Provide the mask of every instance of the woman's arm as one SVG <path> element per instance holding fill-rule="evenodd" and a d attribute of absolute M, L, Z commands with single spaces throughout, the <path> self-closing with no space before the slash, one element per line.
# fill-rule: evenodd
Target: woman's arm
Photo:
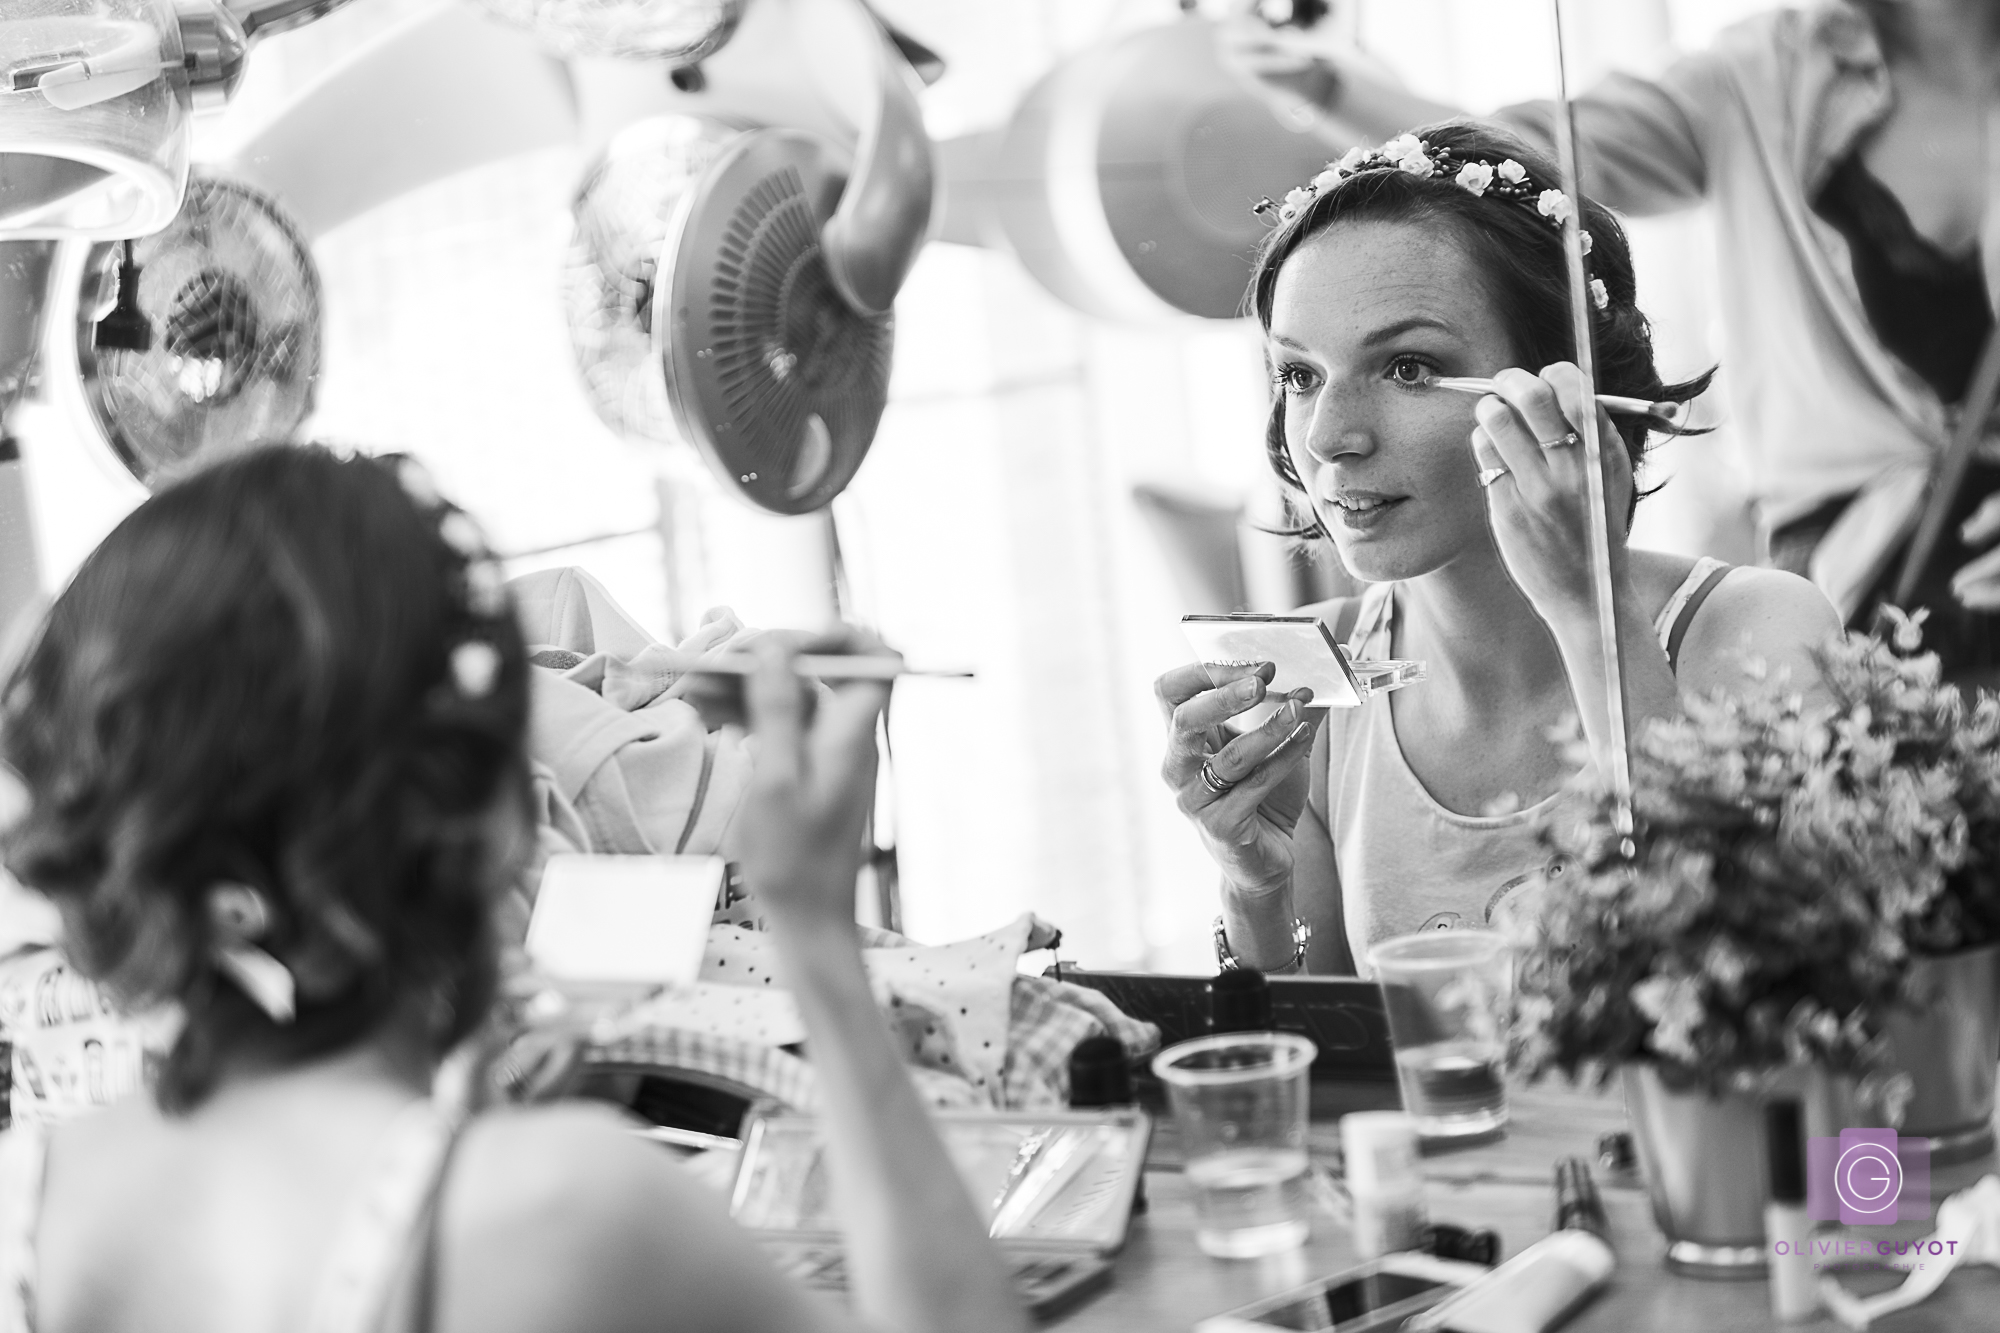
<path fill-rule="evenodd" d="M 1710 52 L 1695 52 L 1673 63 L 1656 81 L 1615 73 L 1573 99 L 1579 142 L 1584 146 L 1584 192 L 1623 212 L 1645 217 L 1691 207 L 1701 202 L 1708 185 L 1706 141 L 1714 121 L 1733 107 L 1723 63 Z M 1418 127 L 1469 115 L 1464 109 L 1419 96 L 1354 52 L 1313 33 L 1272 28 L 1253 18 L 1222 24 L 1218 38 L 1219 57 L 1286 120 L 1303 105 L 1321 118 L 1314 127 L 1335 156 L 1357 142 L 1373 144 Z M 1503 108 L 1486 117 L 1521 135 L 1543 151 L 1553 153 L 1556 103 L 1544 99 Z"/>
<path fill-rule="evenodd" d="M 768 640 L 755 646 L 763 662 L 746 689 L 756 750 L 750 789 L 741 812 L 744 879 L 766 908 L 785 979 L 797 997 L 822 1095 L 835 1203 L 845 1234 L 856 1302 L 864 1316 L 884 1328 L 899 1330 L 1019 1330 L 1025 1318 L 981 1217 L 915 1091 L 872 996 L 856 942 L 853 905 L 865 817 L 874 800 L 875 728 L 888 687 L 850 683 L 820 699 L 790 670 L 788 648 Z"/>

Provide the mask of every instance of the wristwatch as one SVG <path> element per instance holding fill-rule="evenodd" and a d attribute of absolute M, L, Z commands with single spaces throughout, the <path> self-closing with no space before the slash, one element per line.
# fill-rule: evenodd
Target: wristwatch
<path fill-rule="evenodd" d="M 1262 969 L 1267 972 L 1279 972 L 1303 969 L 1307 947 L 1312 935 L 1312 929 L 1309 923 L 1295 917 L 1291 924 L 1291 933 L 1295 948 L 1292 958 L 1277 968 Z M 1218 914 L 1213 923 L 1213 937 L 1215 952 L 1219 967 L 1223 970 L 1239 969 L 1245 966 L 1230 947 L 1226 934 L 1224 918 Z"/>

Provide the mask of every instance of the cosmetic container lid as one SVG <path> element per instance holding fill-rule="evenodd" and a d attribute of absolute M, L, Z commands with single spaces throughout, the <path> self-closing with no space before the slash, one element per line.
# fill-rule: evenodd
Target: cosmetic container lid
<path fill-rule="evenodd" d="M 1077 1109 L 1131 1104 L 1134 1100 L 1130 1067 L 1123 1044 L 1116 1038 L 1106 1035 L 1087 1037 L 1074 1048 L 1069 1059 L 1070 1106 Z"/>
<path fill-rule="evenodd" d="M 1794 1205 L 1804 1203 L 1806 1195 L 1805 1147 L 1801 1104 L 1795 1099 L 1784 1098 L 1771 1101 L 1765 1106 L 1766 1149 L 1769 1166 L 1770 1199 L 1776 1203 Z"/>
<path fill-rule="evenodd" d="M 1419 1138 L 1414 1118 L 1400 1111 L 1353 1112 L 1341 1118 L 1340 1125 L 1347 1188 L 1352 1195 L 1388 1194 L 1419 1190 L 1422 1182 L 1419 1164 Z"/>
<path fill-rule="evenodd" d="M 1262 972 L 1251 968 L 1231 968 L 1218 973 L 1210 985 L 1211 1030 L 1218 1034 L 1272 1030 L 1274 1026 L 1272 1001 L 1268 979 Z"/>

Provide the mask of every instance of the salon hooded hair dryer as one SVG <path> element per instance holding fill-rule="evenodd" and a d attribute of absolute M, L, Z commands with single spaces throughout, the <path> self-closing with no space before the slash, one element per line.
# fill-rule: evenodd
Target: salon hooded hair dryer
<path fill-rule="evenodd" d="M 1268 227 L 1252 210 L 1262 197 L 1277 198 L 1323 169 L 1330 149 L 1306 124 L 1287 124 L 1219 63 L 1214 23 L 1191 17 L 1114 39 L 1065 59 L 1033 86 L 1003 129 L 943 142 L 940 155 L 950 188 L 940 239 L 1010 250 L 1047 291 L 1083 313 L 1126 322 L 1152 322 L 1184 315 L 1226 320 L 1240 316 L 1252 255 Z"/>
<path fill-rule="evenodd" d="M 917 79 L 901 49 L 857 0 L 793 0 L 794 39 L 822 60 L 869 72 L 873 101 L 853 152 L 814 130 L 748 126 L 716 115 L 675 115 L 640 121 L 616 135 L 577 193 L 567 292 L 573 342 L 591 399 L 609 425 L 633 438 L 693 444 L 731 489 L 760 509 L 793 516 L 823 509 L 853 479 L 871 443 L 886 403 L 893 337 L 892 303 L 929 232 L 937 177 L 916 101 Z"/>
<path fill-rule="evenodd" d="M 191 122 L 193 111 L 225 102 L 241 80 L 247 51 L 255 39 L 301 25 L 336 9 L 347 0 L 9 0 L 0 10 L 0 238 L 121 238 L 148 234 L 166 225 L 179 209 L 188 174 Z"/>

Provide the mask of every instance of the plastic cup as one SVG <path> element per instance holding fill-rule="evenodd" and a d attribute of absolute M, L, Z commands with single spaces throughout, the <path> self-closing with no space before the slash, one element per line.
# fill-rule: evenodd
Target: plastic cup
<path fill-rule="evenodd" d="M 1506 1050 L 1505 1025 L 1512 980 L 1512 958 L 1505 941 L 1498 933 L 1483 931 L 1427 932 L 1384 941 L 1369 951 L 1369 962 L 1383 988 L 1402 1097 L 1424 1140 L 1446 1141 L 1495 1136 L 1503 1131 L 1509 1116 L 1502 1074 Z"/>
<path fill-rule="evenodd" d="M 1152 1070 L 1165 1083 L 1186 1155 L 1185 1173 L 1193 1188 L 1197 1213 L 1197 1242 L 1204 1252 L 1222 1258 L 1253 1258 L 1299 1248 L 1310 1234 L 1307 1137 L 1308 1071 L 1317 1049 L 1309 1039 L 1289 1033 L 1253 1032 L 1212 1036 L 1172 1046 L 1155 1057 Z"/>

